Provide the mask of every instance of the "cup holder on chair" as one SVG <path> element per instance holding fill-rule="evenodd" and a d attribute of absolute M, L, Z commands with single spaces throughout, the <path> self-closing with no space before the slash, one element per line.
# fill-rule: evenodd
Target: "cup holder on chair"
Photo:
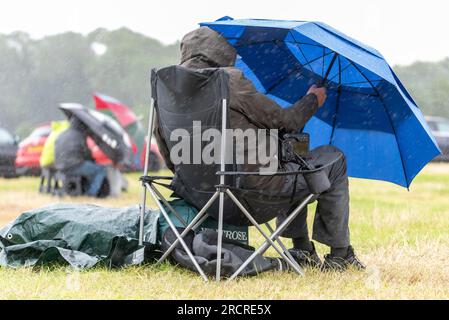
<path fill-rule="evenodd" d="M 321 154 L 315 159 L 314 164 L 314 169 L 303 174 L 304 178 L 309 189 L 314 195 L 318 195 L 323 193 L 327 191 L 331 188 L 331 184 L 328 176 L 325 169 L 331 166 L 339 161 L 344 155 L 340 152 L 327 152 Z"/>
<path fill-rule="evenodd" d="M 304 173 L 304 178 L 306 182 L 311 193 L 315 194 L 316 195 L 323 193 L 330 189 L 331 185 L 331 184 L 325 170 L 320 170 L 316 171 L 313 171 L 309 173 Z"/>

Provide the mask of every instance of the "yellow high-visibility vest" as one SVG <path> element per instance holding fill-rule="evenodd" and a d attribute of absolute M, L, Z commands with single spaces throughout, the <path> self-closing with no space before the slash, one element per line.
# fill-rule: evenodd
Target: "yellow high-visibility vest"
<path fill-rule="evenodd" d="M 51 132 L 46 141 L 40 158 L 40 164 L 41 168 L 53 166 L 55 159 L 55 143 L 58 136 L 63 132 L 68 129 L 70 125 L 68 121 L 64 120 L 65 121 L 53 121 L 51 124 Z"/>

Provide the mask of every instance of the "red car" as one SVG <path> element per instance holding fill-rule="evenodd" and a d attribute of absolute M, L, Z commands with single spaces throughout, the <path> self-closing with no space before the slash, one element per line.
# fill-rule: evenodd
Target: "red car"
<path fill-rule="evenodd" d="M 40 159 L 43 148 L 47 139 L 51 132 L 51 124 L 45 124 L 38 127 L 26 138 L 19 144 L 15 163 L 17 175 L 40 175 Z M 107 166 L 112 164 L 111 160 L 102 152 L 92 139 L 88 138 L 88 145 L 96 162 L 96 163 Z M 152 143 L 150 149 L 152 160 L 149 167 L 151 171 L 156 171 L 160 169 L 163 162 L 156 143 Z M 134 146 L 133 150 L 138 151 Z"/>
<path fill-rule="evenodd" d="M 38 127 L 26 138 L 19 144 L 16 158 L 15 162 L 17 174 L 22 175 L 40 175 L 40 157 L 46 140 L 51 132 L 51 128 L 50 124 L 45 124 Z"/>

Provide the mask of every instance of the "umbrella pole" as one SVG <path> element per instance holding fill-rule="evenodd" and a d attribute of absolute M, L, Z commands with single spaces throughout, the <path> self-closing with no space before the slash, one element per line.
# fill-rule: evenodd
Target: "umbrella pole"
<path fill-rule="evenodd" d="M 321 86 L 325 86 L 329 75 L 332 68 L 338 56 L 338 53 L 335 52 L 332 59 L 330 64 L 324 76 L 322 81 Z"/>
<path fill-rule="evenodd" d="M 154 123 L 154 102 L 153 97 L 151 100 L 149 120 L 148 125 L 148 129 L 146 145 L 146 149 L 144 169 L 144 176 L 148 175 L 149 160 L 150 154 L 150 148 L 151 144 L 152 134 Z M 145 185 L 143 185 L 140 212 L 139 238 L 139 245 L 143 245 L 144 221 L 145 217 L 146 205 L 146 194 L 147 189 Z"/>

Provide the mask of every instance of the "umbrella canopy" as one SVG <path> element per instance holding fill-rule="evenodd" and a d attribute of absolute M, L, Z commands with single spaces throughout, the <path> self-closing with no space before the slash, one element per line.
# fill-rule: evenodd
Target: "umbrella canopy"
<path fill-rule="evenodd" d="M 69 103 L 61 104 L 59 108 L 63 111 L 68 118 L 75 117 L 85 125 L 89 135 L 106 155 L 110 159 L 116 164 L 131 165 L 133 156 L 131 144 L 129 137 L 122 127 L 114 120 L 110 117 L 97 111 L 85 107 L 79 104 Z"/>
<path fill-rule="evenodd" d="M 95 106 L 97 110 L 108 111 L 112 113 L 123 128 L 125 128 L 134 124 L 138 121 L 137 117 L 131 109 L 118 100 L 112 97 L 99 93 L 95 93 L 93 97 L 94 97 Z"/>
<path fill-rule="evenodd" d="M 132 146 L 135 156 L 135 160 L 134 160 L 136 168 L 143 168 L 143 164 L 140 160 L 144 151 L 145 141 L 145 133 L 141 122 L 132 110 L 132 109 L 115 98 L 99 93 L 94 94 L 95 109 L 111 115 L 115 119 L 116 119 L 129 135 L 133 141 L 132 142 Z"/>
<path fill-rule="evenodd" d="M 439 149 L 419 108 L 383 57 L 378 51 L 347 36 L 323 23 L 317 22 L 262 20 L 235 20 L 227 17 L 214 22 L 200 24 L 208 26 L 222 35 L 236 48 L 238 55 L 236 66 L 242 70 L 246 77 L 252 80 L 258 90 L 273 99 L 284 107 L 289 107 L 304 95 L 312 84 L 325 85 L 328 89 L 328 98 L 325 104 L 309 122 L 304 130 L 310 134 L 312 147 L 329 144 L 340 148 L 347 156 L 349 176 L 355 177 L 388 181 L 408 188 L 413 179 L 426 164 L 440 153 Z"/>

